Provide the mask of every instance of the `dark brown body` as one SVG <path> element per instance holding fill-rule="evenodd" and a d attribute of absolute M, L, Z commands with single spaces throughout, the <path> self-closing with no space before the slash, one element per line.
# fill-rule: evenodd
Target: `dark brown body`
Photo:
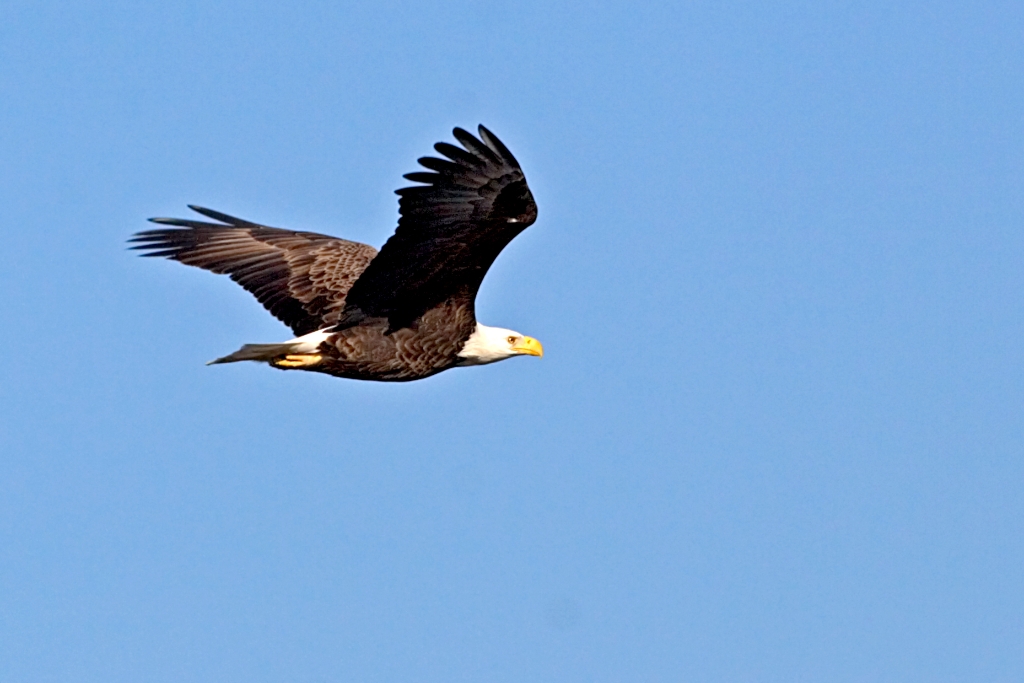
<path fill-rule="evenodd" d="M 298 369 L 319 372 L 343 378 L 385 381 L 408 381 L 425 378 L 457 365 L 460 360 L 458 354 L 476 326 L 475 316 L 464 303 L 448 302 L 429 311 L 412 325 L 387 334 L 388 319 L 373 319 L 331 335 L 320 347 L 319 353 L 322 357 L 319 362 Z M 271 363 L 281 369 L 291 369 Z"/>

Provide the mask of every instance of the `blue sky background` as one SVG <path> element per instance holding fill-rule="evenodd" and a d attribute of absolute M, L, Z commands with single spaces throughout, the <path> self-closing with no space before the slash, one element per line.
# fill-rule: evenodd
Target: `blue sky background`
<path fill-rule="evenodd" d="M 524 3 L 29 2 L 0 1 L 0 342 L 0 674 L 3 682 L 962 681 L 1024 680 L 1024 375 L 1024 203 L 1024 7 L 1014 2 Z M 455 126 L 489 125 L 520 158 L 540 207 L 540 220 L 501 255 L 477 301 L 480 319 L 541 338 L 547 354 L 398 385 L 360 383 L 245 364 L 208 368 L 203 363 L 249 342 L 278 341 L 291 335 L 229 279 L 126 252 L 125 240 L 151 216 L 185 216 L 191 202 L 271 225 L 326 232 L 380 246 L 396 225 L 399 178 Z"/>

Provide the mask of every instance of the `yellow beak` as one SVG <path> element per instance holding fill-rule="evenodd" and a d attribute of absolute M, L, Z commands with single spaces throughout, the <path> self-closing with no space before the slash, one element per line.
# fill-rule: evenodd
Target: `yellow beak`
<path fill-rule="evenodd" d="M 515 353 L 543 357 L 543 346 L 539 341 L 531 337 L 523 336 L 512 348 Z"/>

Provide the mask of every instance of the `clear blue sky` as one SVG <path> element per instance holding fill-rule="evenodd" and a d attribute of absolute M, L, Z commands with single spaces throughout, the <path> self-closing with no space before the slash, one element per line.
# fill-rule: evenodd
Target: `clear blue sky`
<path fill-rule="evenodd" d="M 0 339 L 7 356 L 0 365 L 0 678 L 5 682 L 340 682 L 1024 681 L 1024 125 L 1024 7 L 1019 2 L 525 3 L 31 2 L 0 2 Z M 504 252 L 483 285 L 479 318 L 542 339 L 547 354 L 392 386 L 243 365 L 203 366 L 244 343 L 285 340 L 291 334 L 229 279 L 126 252 L 125 240 L 151 216 L 184 216 L 191 202 L 271 225 L 324 232 L 379 245 L 393 232 L 401 176 L 454 127 L 490 126 L 520 158 L 540 207 L 539 221 Z"/>

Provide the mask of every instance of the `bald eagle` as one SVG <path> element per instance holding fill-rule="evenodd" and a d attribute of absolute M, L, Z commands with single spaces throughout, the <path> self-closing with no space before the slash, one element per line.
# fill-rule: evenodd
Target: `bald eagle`
<path fill-rule="evenodd" d="M 433 148 L 445 158 L 425 157 L 418 160 L 427 170 L 403 176 L 419 185 L 398 189 L 400 214 L 397 230 L 378 252 L 371 246 L 321 234 L 268 227 L 191 204 L 190 209 L 216 222 L 169 218 L 149 219 L 165 227 L 139 232 L 130 241 L 147 256 L 163 257 L 229 276 L 256 297 L 267 310 L 291 328 L 296 338 L 274 344 L 250 344 L 210 364 L 258 360 L 278 369 L 313 371 L 345 378 L 384 381 L 407 381 L 425 378 L 453 367 L 486 364 L 521 355 L 542 356 L 543 348 L 537 340 L 514 331 L 477 323 L 474 298 L 488 269 L 506 244 L 536 220 L 537 208 L 521 168 L 507 147 L 481 124 L 478 137 L 458 127 L 452 133 L 462 147 L 440 141 Z"/>

